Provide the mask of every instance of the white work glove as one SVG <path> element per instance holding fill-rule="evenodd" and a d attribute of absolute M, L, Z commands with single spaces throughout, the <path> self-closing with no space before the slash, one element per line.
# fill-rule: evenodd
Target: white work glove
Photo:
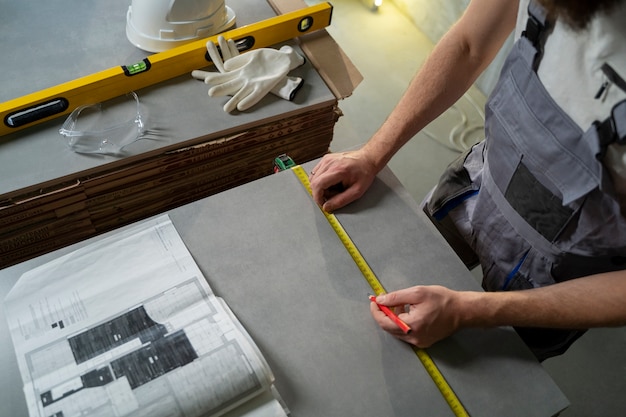
<path fill-rule="evenodd" d="M 214 42 L 207 42 L 207 50 L 219 73 L 209 72 L 197 70 L 192 72 L 193 77 L 202 80 L 207 84 L 213 85 L 209 90 L 209 96 L 220 96 L 233 95 L 224 107 L 225 112 L 230 112 L 236 108 L 241 111 L 250 108 L 259 101 L 269 92 L 288 100 L 292 100 L 303 83 L 302 79 L 298 77 L 286 77 L 288 72 L 304 63 L 304 59 L 291 46 L 284 46 L 279 50 L 268 48 L 263 48 L 240 54 L 232 40 L 227 40 L 222 36 L 218 36 L 218 42 L 222 52 L 223 62 Z"/>

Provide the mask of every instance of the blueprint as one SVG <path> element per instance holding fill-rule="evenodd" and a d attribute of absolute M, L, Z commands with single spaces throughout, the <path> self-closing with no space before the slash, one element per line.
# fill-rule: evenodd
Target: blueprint
<path fill-rule="evenodd" d="M 162 216 L 124 230 L 25 273 L 5 299 L 5 308 L 22 378 L 30 415 L 41 417 L 98 416 L 286 416 L 288 411 L 273 386 L 273 374 L 257 347 L 223 300 L 214 294 L 167 216 Z"/>

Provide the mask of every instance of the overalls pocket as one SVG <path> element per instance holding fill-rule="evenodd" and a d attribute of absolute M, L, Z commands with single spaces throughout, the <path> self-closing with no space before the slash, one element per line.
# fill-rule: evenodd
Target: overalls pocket
<path fill-rule="evenodd" d="M 441 220 L 447 215 L 450 210 L 459 205 L 462 201 L 478 192 L 478 187 L 474 185 L 467 171 L 464 166 L 465 161 L 472 149 L 470 148 L 457 157 L 446 169 L 442 175 L 427 204 L 428 214 L 437 220 Z"/>
<path fill-rule="evenodd" d="M 456 226 L 447 214 L 465 200 L 478 192 L 479 187 L 472 182 L 469 174 L 464 166 L 465 161 L 471 150 L 470 148 L 453 161 L 445 170 L 427 202 L 423 206 L 424 211 L 438 230 L 469 270 L 479 265 L 479 259 L 474 251 L 459 232 Z"/>

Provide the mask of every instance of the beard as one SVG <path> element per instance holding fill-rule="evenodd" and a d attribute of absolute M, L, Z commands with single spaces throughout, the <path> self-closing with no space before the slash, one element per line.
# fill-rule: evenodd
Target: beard
<path fill-rule="evenodd" d="M 545 7 L 549 16 L 555 16 L 560 18 L 571 27 L 576 30 L 581 30 L 586 28 L 593 17 L 600 13 L 608 13 L 624 2 L 623 0 L 539 0 L 539 3 Z"/>

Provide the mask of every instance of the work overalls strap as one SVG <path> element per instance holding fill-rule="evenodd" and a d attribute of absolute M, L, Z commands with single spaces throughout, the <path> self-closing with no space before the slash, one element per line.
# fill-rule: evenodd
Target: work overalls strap
<path fill-rule="evenodd" d="M 532 67 L 536 71 L 543 56 L 543 51 L 545 42 L 553 27 L 552 19 L 549 19 L 545 9 L 537 4 L 531 1 L 528 7 L 528 17 L 526 27 L 521 36 L 526 38 L 532 44 L 536 51 Z"/>

